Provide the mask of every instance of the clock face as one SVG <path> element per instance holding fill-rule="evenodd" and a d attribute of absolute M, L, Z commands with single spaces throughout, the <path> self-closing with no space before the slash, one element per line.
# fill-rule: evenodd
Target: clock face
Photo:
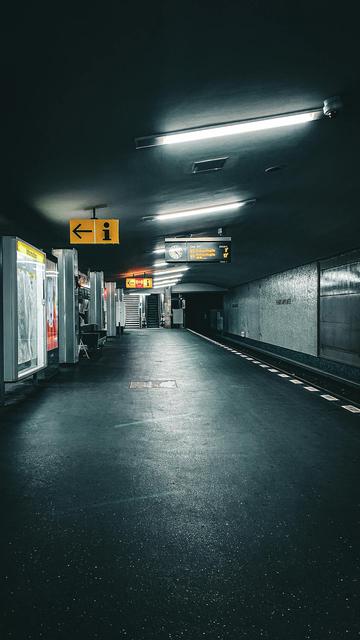
<path fill-rule="evenodd" d="M 168 249 L 168 253 L 171 259 L 176 260 L 180 260 L 184 254 L 184 250 L 182 246 L 180 245 L 173 245 Z"/>

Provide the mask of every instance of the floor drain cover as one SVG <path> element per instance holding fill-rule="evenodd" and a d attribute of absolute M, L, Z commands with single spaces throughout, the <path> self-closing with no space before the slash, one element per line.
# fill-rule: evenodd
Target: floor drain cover
<path fill-rule="evenodd" d="M 148 389 L 171 388 L 176 388 L 177 386 L 176 380 L 140 380 L 142 381 L 131 380 L 129 386 L 130 389 Z"/>

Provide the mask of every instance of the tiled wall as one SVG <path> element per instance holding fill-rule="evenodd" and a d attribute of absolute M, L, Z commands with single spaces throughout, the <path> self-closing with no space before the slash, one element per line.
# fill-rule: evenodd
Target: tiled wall
<path fill-rule="evenodd" d="M 224 300 L 224 330 L 229 333 L 308 354 L 316 356 L 318 340 L 318 271 L 316 262 L 237 287 L 226 294 Z"/>

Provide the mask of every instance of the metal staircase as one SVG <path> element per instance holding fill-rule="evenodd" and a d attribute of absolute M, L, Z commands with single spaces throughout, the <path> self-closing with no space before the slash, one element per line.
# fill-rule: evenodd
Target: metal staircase
<path fill-rule="evenodd" d="M 140 298 L 138 295 L 125 295 L 126 322 L 125 327 L 129 329 L 137 329 L 141 328 L 140 325 L 140 314 L 139 310 Z"/>
<path fill-rule="evenodd" d="M 152 294 L 146 297 L 146 322 L 148 328 L 159 328 L 159 294 Z"/>

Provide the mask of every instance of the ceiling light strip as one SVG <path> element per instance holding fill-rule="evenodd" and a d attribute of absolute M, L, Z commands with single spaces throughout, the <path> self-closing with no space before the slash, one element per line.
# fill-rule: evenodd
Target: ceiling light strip
<path fill-rule="evenodd" d="M 153 272 L 152 276 L 166 276 L 166 275 L 175 273 L 178 274 L 183 272 L 189 270 L 189 267 L 181 266 L 183 267 L 176 268 L 172 268 L 165 270 Z"/>
<path fill-rule="evenodd" d="M 170 281 L 170 282 L 162 284 L 155 284 L 154 283 L 153 288 L 163 288 L 171 286 L 175 286 L 178 282 L 179 281 Z"/>
<path fill-rule="evenodd" d="M 160 213 L 154 218 L 159 221 L 202 215 L 210 215 L 223 212 L 234 211 L 248 204 L 251 204 L 255 202 L 255 199 L 249 199 L 251 200 L 239 201 L 235 202 L 226 204 L 222 204 L 199 208 L 172 212 Z"/>
<path fill-rule="evenodd" d="M 176 279 L 179 279 L 183 277 L 183 274 L 181 273 L 179 274 L 174 274 L 173 276 L 163 277 L 155 277 L 153 280 L 158 283 Z"/>
<path fill-rule="evenodd" d="M 150 147 L 199 141 L 203 140 L 255 132 L 265 130 L 303 124 L 322 118 L 324 116 L 323 107 L 310 110 L 298 111 L 296 112 L 245 120 L 227 124 L 183 130 L 161 134 L 153 136 L 140 137 L 135 139 L 136 148 L 138 149 Z"/>

